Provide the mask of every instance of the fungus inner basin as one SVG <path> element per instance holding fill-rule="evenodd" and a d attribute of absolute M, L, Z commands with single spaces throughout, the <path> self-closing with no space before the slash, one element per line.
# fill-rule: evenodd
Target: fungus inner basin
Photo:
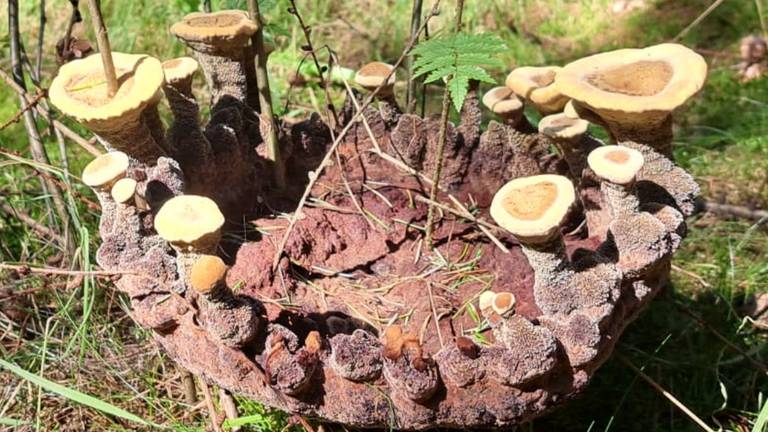
<path fill-rule="evenodd" d="M 626 152 L 614 150 L 609 152 L 604 155 L 605 159 L 618 164 L 624 164 L 629 160 L 629 156 Z"/>
<path fill-rule="evenodd" d="M 242 17 L 229 15 L 217 15 L 215 16 L 207 16 L 192 18 L 187 20 L 186 23 L 191 27 L 209 28 L 214 27 L 227 27 L 235 25 L 242 21 Z"/>
<path fill-rule="evenodd" d="M 617 93 L 633 96 L 652 96 L 661 92 L 669 83 L 673 76 L 674 71 L 671 65 L 664 61 L 654 61 L 643 60 L 588 74 L 586 79 L 591 85 L 606 92 Z"/>
<path fill-rule="evenodd" d="M 547 181 L 529 185 L 511 190 L 503 200 L 503 207 L 510 215 L 518 219 L 529 221 L 538 219 L 550 208 L 557 198 L 557 185 Z"/>
<path fill-rule="evenodd" d="M 133 70 L 122 68 L 116 68 L 116 72 L 118 83 L 118 90 L 115 96 L 110 97 L 107 92 L 107 84 L 102 70 L 92 71 L 87 74 L 78 75 L 72 77 L 65 87 L 68 94 L 72 98 L 92 107 L 101 107 L 108 104 L 116 99 L 120 99 L 125 95 L 131 92 L 134 84 L 134 74 Z"/>

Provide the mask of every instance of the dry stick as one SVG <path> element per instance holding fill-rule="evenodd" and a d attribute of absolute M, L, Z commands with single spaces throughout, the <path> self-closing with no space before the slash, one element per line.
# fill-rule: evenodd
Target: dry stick
<path fill-rule="evenodd" d="M 722 4 L 724 0 L 715 0 L 712 4 L 684 29 L 676 36 L 672 40 L 672 42 L 677 42 L 683 37 L 692 29 L 696 26 L 702 21 L 718 7 Z"/>
<path fill-rule="evenodd" d="M 408 52 L 412 49 L 416 41 L 412 38 L 407 45 L 388 76 L 383 81 L 381 85 L 368 95 L 361 107 L 344 127 L 335 139 L 311 177 L 298 204 L 296 209 L 290 219 L 289 224 L 276 250 L 272 267 L 273 271 L 276 269 L 293 228 L 298 219 L 315 183 L 320 177 L 323 171 L 330 163 L 330 159 L 343 139 L 358 119 L 362 117 L 364 110 L 370 105 L 392 75 L 403 61 Z M 435 0 L 430 17 L 436 16 L 440 0 Z M 425 24 L 429 22 L 429 18 L 425 20 Z"/>
<path fill-rule="evenodd" d="M 107 85 L 108 97 L 114 97 L 118 90 L 118 83 L 112 57 L 112 53 L 107 31 L 100 10 L 100 0 L 88 0 L 89 8 L 92 20 L 92 24 L 96 35 L 98 48 L 101 55 L 105 77 Z"/>
<path fill-rule="evenodd" d="M 59 121 L 57 120 L 52 120 L 52 125 L 65 136 L 70 139 L 96 157 L 104 153 L 88 141 Z M 24 88 L 14 81 L 12 77 L 2 70 L 0 70 L 0 76 L 19 96 L 24 98 L 27 104 L 33 104 L 35 98 L 28 94 Z M 47 117 L 51 114 L 47 110 L 38 104 L 35 104 L 35 109 L 43 116 Z"/>
<path fill-rule="evenodd" d="M 212 427 L 215 432 L 221 432 L 219 417 L 212 399 L 209 387 L 205 381 L 201 379 L 201 388 L 203 393 L 206 406 L 209 412 L 210 420 L 211 418 Z"/>
<path fill-rule="evenodd" d="M 45 10 L 46 3 L 45 0 L 40 0 L 40 11 L 39 30 L 37 43 L 37 47 L 35 67 L 35 73 L 37 81 L 40 82 L 41 80 L 41 71 L 43 59 L 43 48 L 45 31 L 45 27 L 47 20 Z"/>
<path fill-rule="evenodd" d="M 123 275 L 139 275 L 135 272 L 125 271 L 87 271 L 67 270 L 49 267 L 31 267 L 27 265 L 9 264 L 0 262 L 0 270 L 12 270 L 24 274 L 30 273 L 33 274 L 59 275 L 66 276 L 80 276 L 109 277 Z"/>
<path fill-rule="evenodd" d="M 59 244 L 64 244 L 64 239 L 59 234 L 36 220 L 27 214 L 15 208 L 0 198 L 0 210 L 12 217 L 14 217 L 28 226 L 33 230 L 42 236 L 50 238 Z"/>
<path fill-rule="evenodd" d="M 295 0 L 290 0 L 291 4 L 290 12 L 296 17 L 299 23 L 305 37 L 306 45 L 303 49 L 310 53 L 319 76 L 320 84 L 324 91 L 326 103 L 326 107 L 331 113 L 333 117 L 333 128 L 331 129 L 338 127 L 338 117 L 330 96 L 329 89 L 329 83 L 325 78 L 314 48 L 311 38 L 311 30 L 305 23 L 296 5 Z M 328 72 L 330 75 L 330 67 Z"/>
<path fill-rule="evenodd" d="M 415 89 L 416 83 L 413 73 L 414 73 L 413 66 L 414 61 L 413 56 L 409 56 L 406 62 L 407 74 L 406 108 L 406 113 L 413 113 L 415 109 L 416 101 Z M 417 41 L 419 32 L 422 10 L 422 0 L 414 0 L 412 10 L 410 34 L 412 38 L 416 35 Z"/>
<path fill-rule="evenodd" d="M 278 189 L 283 190 L 285 186 L 285 167 L 281 154 L 271 97 L 267 67 L 267 54 L 264 46 L 263 25 L 259 8 L 258 0 L 248 0 L 248 10 L 251 18 L 258 28 L 251 40 L 255 56 L 255 72 L 261 110 L 260 122 L 266 122 L 266 134 L 265 138 L 266 144 L 267 158 L 274 163 L 274 178 Z"/>
<path fill-rule="evenodd" d="M 9 0 L 9 30 L 11 42 L 11 58 L 13 82 L 26 93 L 24 77 L 20 56 L 20 48 L 21 44 L 18 17 L 18 0 Z M 70 229 L 69 217 L 62 192 L 54 181 L 49 176 L 44 174 L 41 178 L 41 185 L 51 197 L 57 214 L 62 224 L 63 239 L 65 243 L 60 243 L 61 247 L 67 252 L 68 256 L 73 256 L 75 249 L 75 245 L 70 239 L 69 233 Z M 32 112 L 26 109 L 23 115 L 30 146 L 30 151 L 34 160 L 40 164 L 51 165 L 41 138 Z M 19 94 L 19 99 L 22 109 L 28 101 L 24 95 Z"/>
<path fill-rule="evenodd" d="M 22 108 L 10 118 L 1 125 L 0 126 L 0 132 L 6 128 L 12 124 L 16 123 L 20 120 L 24 113 L 31 109 L 34 109 L 39 102 L 46 97 L 45 92 L 39 92 L 34 96 L 33 100 L 25 105 L 23 104 Z"/>
<path fill-rule="evenodd" d="M 181 376 L 184 393 L 185 402 L 191 406 L 197 403 L 197 394 L 196 387 L 193 374 L 185 369 L 181 369 Z"/>
<path fill-rule="evenodd" d="M 219 390 L 219 401 L 222 408 L 227 418 L 231 420 L 236 420 L 239 416 L 239 415 L 236 403 L 231 393 L 225 389 L 221 388 Z M 229 430 L 236 432 L 241 429 L 238 427 L 234 427 Z"/>
<path fill-rule="evenodd" d="M 734 217 L 758 221 L 768 221 L 768 211 L 764 210 L 754 210 L 746 207 L 726 204 L 721 204 L 710 201 L 706 201 L 704 205 L 706 211 L 721 216 Z"/>
<path fill-rule="evenodd" d="M 715 432 L 704 421 L 695 414 L 686 406 L 676 398 L 669 392 L 662 387 L 651 378 L 638 368 L 622 355 L 616 354 L 617 358 L 650 385 L 679 409 L 703 430 L 707 432 Z"/>
<path fill-rule="evenodd" d="M 450 105 L 450 79 L 446 84 L 443 95 L 443 99 L 437 147 L 437 152 L 433 174 L 433 185 L 430 192 L 430 201 L 436 201 L 439 183 L 440 184 L 446 139 L 447 127 Z M 426 227 L 425 244 L 427 248 L 432 248 L 434 218 L 435 209 L 431 204 L 428 208 Z M 457 0 L 456 6 L 455 31 L 457 33 L 461 32 L 464 0 Z"/>

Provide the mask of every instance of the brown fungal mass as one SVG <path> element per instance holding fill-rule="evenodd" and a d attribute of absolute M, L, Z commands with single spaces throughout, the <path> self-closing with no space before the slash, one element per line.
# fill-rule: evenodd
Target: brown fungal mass
<path fill-rule="evenodd" d="M 504 428 L 528 421 L 582 392 L 612 349 L 624 327 L 667 281 L 671 256 L 686 233 L 683 217 L 698 191 L 690 176 L 666 158 L 641 144 L 622 142 L 642 154 L 644 161 L 627 184 L 637 184 L 635 211 L 611 215 L 594 171 L 576 169 L 591 149 L 607 147 L 587 134 L 585 121 L 550 114 L 534 127 L 522 114 L 523 103 L 504 88 L 487 92 L 509 104 L 497 113 L 505 123 L 493 122 L 482 132 L 477 88 L 473 88 L 460 124 L 448 124 L 443 187 L 453 195 L 438 194 L 438 201 L 449 205 L 453 196 L 483 222 L 482 229 L 461 211 L 439 213 L 434 227 L 435 252 L 422 246 L 431 186 L 377 154 L 367 131 L 355 124 L 337 147 L 338 158 L 321 170 L 317 168 L 336 133 L 317 116 L 279 131 L 289 173 L 285 190 L 279 191 L 270 183 L 271 166 L 263 157 L 261 130 L 247 99 L 246 56 L 253 27 L 241 12 L 191 16 L 173 31 L 194 50 L 214 98 L 210 119 L 200 119 L 202 111 L 187 87 L 159 78 L 148 87 L 135 78 L 131 90 L 153 90 L 140 104 L 157 103 L 156 95 L 168 97 L 174 118 L 167 157 L 124 158 L 115 171 L 87 184 L 97 189 L 102 206 L 101 245 L 97 257 L 104 270 L 128 273 L 115 284 L 128 296 L 136 322 L 155 331 L 155 339 L 180 365 L 239 395 L 302 416 L 329 420 L 355 428 Z M 391 91 L 364 112 L 382 152 L 424 173 L 436 166 L 438 120 L 397 112 Z M 559 112 L 567 99 L 558 89 L 560 68 L 529 68 L 512 75 L 512 81 L 530 90 L 530 103 L 540 110 Z M 119 178 L 131 178 L 144 205 L 117 205 L 107 192 Z M 295 209 L 310 173 L 320 176 L 303 209 Z M 392 68 L 383 64 L 359 71 L 357 77 L 387 76 Z M 349 103 L 341 118 L 349 122 L 356 111 Z M 583 225 L 586 206 L 589 231 L 568 234 Z M 145 121 L 141 126 L 159 136 L 158 129 Z M 562 149 L 582 150 L 571 159 Z M 164 71 L 159 62 L 147 60 L 155 70 Z M 289 222 L 278 213 L 296 218 L 288 233 Z M 607 154 L 617 165 L 622 155 Z"/>
<path fill-rule="evenodd" d="M 661 61 L 639 61 L 634 63 L 623 65 L 607 70 L 588 75 L 587 79 L 591 85 L 606 91 L 638 96 L 651 96 L 659 93 L 667 86 L 673 74 L 673 69 L 668 63 Z"/>
<path fill-rule="evenodd" d="M 541 217 L 544 212 L 554 203 L 557 197 L 557 186 L 550 182 L 543 182 L 529 185 L 513 190 L 503 198 L 503 206 L 507 212 L 517 218 L 524 220 L 535 220 Z"/>

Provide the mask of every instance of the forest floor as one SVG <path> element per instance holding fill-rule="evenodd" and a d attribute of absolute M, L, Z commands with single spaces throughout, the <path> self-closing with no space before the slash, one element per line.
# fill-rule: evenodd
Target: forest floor
<path fill-rule="evenodd" d="M 526 431 L 691 431 L 700 429 L 680 408 L 685 406 L 714 430 L 768 431 L 768 333 L 744 311 L 748 298 L 768 292 L 768 226 L 765 221 L 727 220 L 704 212 L 689 222 L 690 234 L 673 264 L 672 285 L 628 328 L 610 360 L 599 371 L 584 396 L 550 415 L 522 427 Z M 153 345 L 150 333 L 138 328 L 127 315 L 128 304 L 112 287 L 109 278 L 91 275 L 59 277 L 0 269 L 0 430 L 138 430 L 138 420 L 180 431 L 210 429 L 209 411 L 204 403 L 191 406 L 184 402 L 180 370 Z M 758 12 L 762 0 L 734 0 L 722 3 L 687 32 L 682 31 L 713 3 L 709 0 L 646 0 L 632 11 L 614 12 L 615 0 L 498 0 L 468 2 L 464 19 L 467 31 L 492 31 L 504 39 L 510 48 L 501 58 L 509 68 L 519 65 L 564 64 L 591 52 L 677 40 L 703 52 L 712 69 L 705 89 L 676 118 L 675 155 L 680 164 L 695 175 L 709 201 L 768 209 L 768 77 L 742 85 L 735 75 L 740 37 L 762 31 Z M 41 118 L 40 127 L 52 166 L 42 166 L 31 161 L 23 121 L 0 129 L 0 263 L 48 267 L 67 261 L 84 270 L 94 269 L 98 215 L 88 204 L 95 198 L 77 177 L 92 156 L 70 141 L 63 153 Z M 409 0 L 301 1 L 296 2 L 313 32 L 316 47 L 326 44 L 338 53 L 344 67 L 355 69 L 371 59 L 395 62 L 407 39 L 411 5 Z M 103 0 L 103 7 L 114 50 L 150 54 L 164 60 L 182 54 L 186 49 L 167 32 L 170 25 L 199 6 L 198 0 Z M 264 0 L 263 5 L 277 49 L 269 59 L 274 92 L 281 115 L 298 119 L 318 110 L 323 96 L 308 67 L 299 68 L 303 38 L 284 1 Z M 56 227 L 61 222 L 50 210 L 36 170 L 47 171 L 63 185 L 77 251 L 71 255 L 59 249 L 53 241 L 17 218 L 22 213 L 45 226 Z M 47 3 L 41 86 L 45 87 L 56 73 L 54 42 L 62 35 L 70 12 L 66 2 Z M 247 430 L 276 431 L 300 427 L 286 414 L 273 412 L 252 401 L 237 400 Z M 22 32 L 29 57 L 36 58 L 40 2 L 22 1 Z M 0 123 L 13 118 L 20 108 L 13 92 L 0 82 Z M 9 72 L 7 22 L 0 23 L 0 69 Z M 452 2 L 446 4 L 430 30 L 436 35 L 451 18 Z M 441 90 L 429 88 L 426 110 L 436 113 Z M 244 7 L 244 0 L 213 0 L 214 9 Z M 137 416 L 133 421 L 104 413 L 117 408 Z M 303 85 L 290 88 L 298 69 L 305 77 Z M 342 100 L 343 86 L 332 88 L 337 103 Z M 508 70 L 494 70 L 493 74 L 501 83 Z M 86 130 L 65 119 L 61 120 L 86 135 Z M 673 404 L 658 387 L 677 398 Z"/>

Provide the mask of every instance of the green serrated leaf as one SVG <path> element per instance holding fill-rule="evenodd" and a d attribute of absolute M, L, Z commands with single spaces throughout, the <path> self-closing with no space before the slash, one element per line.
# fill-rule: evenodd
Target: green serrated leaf
<path fill-rule="evenodd" d="M 462 75 L 457 76 L 453 77 L 449 80 L 448 85 L 452 101 L 457 112 L 461 110 L 466 96 L 468 92 L 469 84 L 469 80 L 466 76 Z"/>

